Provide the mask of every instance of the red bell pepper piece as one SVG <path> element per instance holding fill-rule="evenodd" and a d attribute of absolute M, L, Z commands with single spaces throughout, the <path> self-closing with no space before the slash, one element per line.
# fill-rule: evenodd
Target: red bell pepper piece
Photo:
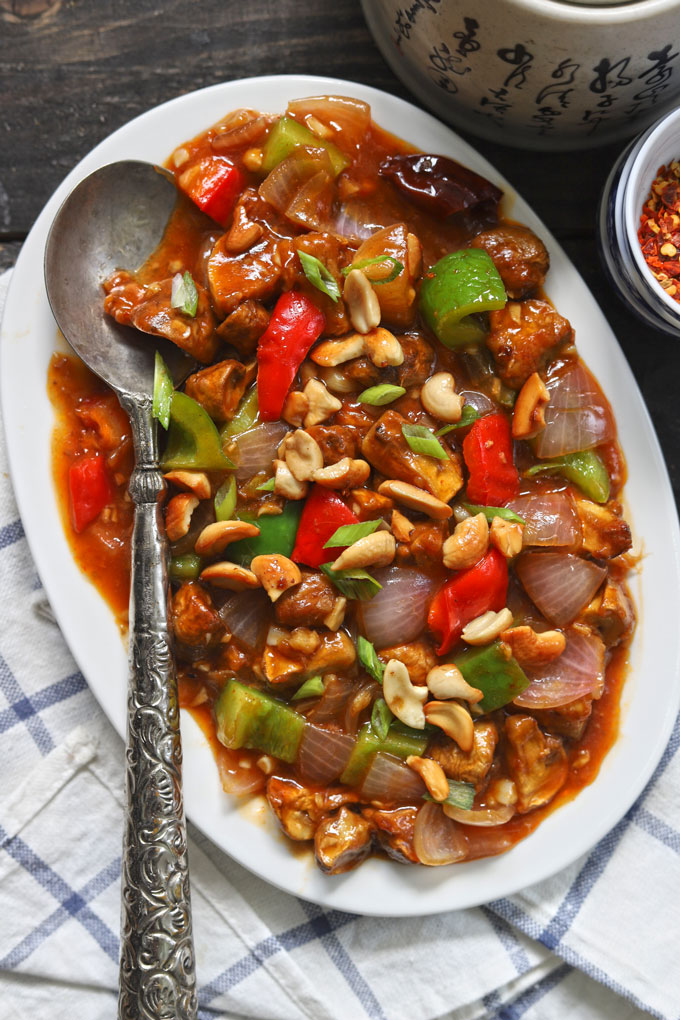
<path fill-rule="evenodd" d="M 513 448 L 510 422 L 501 412 L 478 418 L 473 424 L 463 442 L 463 455 L 469 474 L 467 497 L 471 503 L 489 506 L 501 506 L 519 493 L 519 476 L 513 460 Z"/>
<path fill-rule="evenodd" d="M 211 155 L 204 157 L 184 171 L 178 178 L 178 185 L 194 202 L 200 209 L 223 227 L 227 226 L 229 218 L 238 196 L 245 186 L 245 178 L 241 172 L 230 160 L 223 156 Z"/>
<path fill-rule="evenodd" d="M 472 567 L 457 573 L 442 587 L 432 601 L 428 616 L 428 627 L 441 644 L 436 653 L 441 656 L 449 652 L 459 639 L 465 625 L 489 610 L 498 611 L 505 607 L 508 582 L 508 571 L 506 559 L 493 547 L 479 562 Z"/>
<path fill-rule="evenodd" d="M 293 290 L 281 295 L 274 308 L 268 327 L 259 340 L 257 353 L 258 367 L 257 387 L 259 411 L 262 421 L 273 421 L 280 417 L 285 399 L 296 374 L 309 349 L 321 334 L 325 326 L 325 317 L 309 298 L 297 291 Z"/>
<path fill-rule="evenodd" d="M 298 527 L 295 546 L 291 555 L 293 560 L 311 567 L 316 567 L 335 560 L 346 547 L 336 547 L 324 550 L 323 546 L 340 526 L 358 523 L 358 517 L 352 512 L 338 495 L 320 485 L 315 484 L 306 500 Z"/>
<path fill-rule="evenodd" d="M 113 489 L 103 457 L 96 454 L 79 458 L 69 469 L 69 488 L 71 519 L 74 530 L 79 533 L 98 516 L 102 509 L 112 500 Z"/>

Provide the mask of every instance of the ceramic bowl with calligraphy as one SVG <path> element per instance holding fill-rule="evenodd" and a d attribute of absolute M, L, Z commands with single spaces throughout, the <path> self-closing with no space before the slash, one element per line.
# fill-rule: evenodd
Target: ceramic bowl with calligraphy
<path fill-rule="evenodd" d="M 680 337 L 680 304 L 663 289 L 646 264 L 638 238 L 641 212 L 659 169 L 680 158 L 680 108 L 663 117 L 629 145 L 617 160 L 604 187 L 599 212 L 598 235 L 601 260 L 611 283 L 624 303 L 646 324 L 671 336 Z"/>
<path fill-rule="evenodd" d="M 361 0 L 366 21 L 385 59 L 405 84 L 440 117 L 459 128 L 492 140 L 524 148 L 564 150 L 595 146 L 638 133 L 677 103 L 680 97 L 680 0 L 640 0 L 612 5 L 605 2 L 577 3 L 561 0 L 484 0 L 484 4 L 467 0 Z"/>

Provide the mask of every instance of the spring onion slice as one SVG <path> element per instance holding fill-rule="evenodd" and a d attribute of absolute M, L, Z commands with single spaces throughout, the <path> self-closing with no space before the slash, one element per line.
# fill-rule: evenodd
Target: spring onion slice
<path fill-rule="evenodd" d="M 445 801 L 441 802 L 463 810 L 469 810 L 472 806 L 475 794 L 475 787 L 473 784 L 449 779 L 449 794 Z M 434 799 L 429 793 L 423 794 L 423 799 L 433 801 Z"/>
<path fill-rule="evenodd" d="M 181 556 L 171 558 L 169 572 L 171 579 L 176 580 L 196 580 L 200 573 L 202 565 L 201 559 L 198 555 L 189 553 Z"/>
<path fill-rule="evenodd" d="M 397 278 L 404 268 L 403 264 L 394 257 L 386 254 L 372 258 L 362 260 L 340 270 L 345 277 L 354 269 L 363 270 L 374 264 L 379 264 L 388 263 L 392 265 L 392 269 L 388 276 L 378 278 L 365 274 L 373 285 L 379 285 L 389 283 Z"/>
<path fill-rule="evenodd" d="M 467 404 L 463 407 L 460 420 L 456 423 L 450 424 L 442 428 L 434 434 L 438 437 L 443 436 L 454 430 L 469 426 L 481 416 L 472 405 Z"/>
<path fill-rule="evenodd" d="M 262 492 L 273 492 L 275 485 L 275 478 L 273 477 L 264 482 L 257 486 L 255 491 Z"/>
<path fill-rule="evenodd" d="M 357 650 L 359 659 L 364 668 L 369 674 L 374 679 L 379 683 L 383 683 L 384 666 L 377 654 L 374 645 L 363 636 L 359 634 L 357 644 Z"/>
<path fill-rule="evenodd" d="M 402 427 L 402 433 L 408 445 L 413 451 L 417 453 L 431 456 L 441 460 L 448 459 L 448 455 L 436 437 L 432 430 L 424 426 L 415 424 L 404 424 Z"/>
<path fill-rule="evenodd" d="M 295 693 L 290 700 L 295 701 L 311 697 L 317 697 L 323 694 L 325 689 L 324 682 L 321 676 L 317 675 L 306 680 Z"/>
<path fill-rule="evenodd" d="M 340 291 L 337 282 L 328 268 L 316 257 L 302 250 L 298 250 L 299 259 L 306 277 L 311 284 L 317 289 L 328 296 L 332 301 L 337 302 L 340 297 Z"/>
<path fill-rule="evenodd" d="M 398 398 L 404 395 L 406 391 L 403 387 L 391 384 L 380 384 L 375 386 L 370 387 L 362 392 L 358 397 L 358 402 L 375 406 L 382 406 L 392 402 Z"/>
<path fill-rule="evenodd" d="M 198 292 L 194 280 L 189 272 L 185 270 L 184 274 L 178 273 L 174 276 L 172 281 L 171 302 L 171 307 L 178 309 L 190 317 L 195 317 L 198 305 Z"/>
<path fill-rule="evenodd" d="M 384 741 L 387 737 L 389 729 L 394 717 L 387 704 L 383 698 L 379 698 L 374 703 L 371 716 L 370 725 L 371 729 L 375 735 L 380 741 Z"/>
<path fill-rule="evenodd" d="M 373 533 L 381 525 L 381 519 L 338 527 L 322 548 L 347 547 L 360 539 Z"/>
<path fill-rule="evenodd" d="M 233 516 L 236 505 L 237 495 L 235 476 L 231 475 L 220 487 L 215 496 L 214 503 L 216 518 L 217 521 L 223 521 L 230 520 Z"/>
<path fill-rule="evenodd" d="M 164 429 L 168 430 L 170 419 L 170 410 L 174 388 L 171 375 L 160 353 L 156 350 L 155 357 L 152 411 L 153 417 L 157 419 Z"/>
<path fill-rule="evenodd" d="M 383 586 L 365 570 L 361 568 L 334 571 L 329 564 L 322 564 L 320 568 L 337 588 L 343 596 L 349 599 L 356 599 L 364 601 L 372 599 Z"/>
<path fill-rule="evenodd" d="M 471 515 L 484 514 L 488 522 L 491 523 L 495 517 L 500 517 L 502 520 L 519 523 L 525 526 L 526 520 L 510 509 L 504 507 L 500 507 L 476 505 L 463 502 L 462 505 Z"/>

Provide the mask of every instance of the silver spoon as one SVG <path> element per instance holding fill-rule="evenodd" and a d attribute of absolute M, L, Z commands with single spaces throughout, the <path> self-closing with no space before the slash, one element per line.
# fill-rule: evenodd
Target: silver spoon
<path fill-rule="evenodd" d="M 104 314 L 102 282 L 117 268 L 138 268 L 160 241 L 178 194 L 169 174 L 147 163 L 126 160 L 100 168 L 80 183 L 63 203 L 52 224 L 45 251 L 45 276 L 48 298 L 59 328 L 80 358 L 116 392 L 131 421 L 136 463 L 130 482 L 130 493 L 135 505 L 132 556 L 126 784 L 127 805 L 123 853 L 119 1017 L 123 1020 L 191 1019 L 196 1016 L 195 970 L 186 839 L 181 780 L 181 751 L 177 686 L 167 616 L 167 551 L 160 524 L 160 501 L 166 486 L 158 465 L 156 434 L 152 417 L 152 396 L 155 349 L 160 348 L 177 383 L 191 368 L 189 360 L 173 345 L 120 325 Z"/>

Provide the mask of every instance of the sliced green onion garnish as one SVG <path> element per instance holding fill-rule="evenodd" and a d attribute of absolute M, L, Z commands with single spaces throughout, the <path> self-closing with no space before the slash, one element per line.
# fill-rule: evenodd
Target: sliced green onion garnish
<path fill-rule="evenodd" d="M 169 426 L 170 416 L 170 410 L 174 388 L 172 377 L 160 353 L 156 350 L 155 357 L 152 414 L 167 431 Z"/>
<path fill-rule="evenodd" d="M 386 254 L 372 258 L 361 260 L 341 270 L 342 274 L 346 276 L 354 269 L 362 270 L 376 264 L 390 263 L 393 267 L 389 275 L 382 277 L 375 277 L 365 274 L 372 284 L 376 285 L 389 283 L 396 279 L 405 266 L 394 257 Z"/>
<path fill-rule="evenodd" d="M 414 452 L 431 456 L 440 459 L 448 459 L 448 455 L 436 437 L 432 430 L 424 426 L 415 424 L 404 424 L 402 427 L 402 433 L 408 445 Z"/>
<path fill-rule="evenodd" d="M 220 438 L 223 444 L 237 435 L 251 428 L 257 421 L 259 410 L 258 406 L 257 385 L 255 382 L 242 398 L 232 420 L 223 425 L 220 431 Z"/>
<path fill-rule="evenodd" d="M 332 582 L 344 597 L 350 599 L 371 600 L 383 586 L 365 570 L 361 568 L 334 571 L 329 564 L 322 564 L 320 568 Z"/>
<path fill-rule="evenodd" d="M 520 516 L 510 509 L 502 507 L 484 506 L 471 504 L 463 502 L 462 506 L 472 515 L 483 513 L 489 523 L 493 521 L 494 517 L 499 517 L 503 520 L 511 522 L 516 522 L 525 525 L 526 521 Z"/>
<path fill-rule="evenodd" d="M 196 315 L 198 303 L 198 292 L 194 280 L 189 272 L 185 270 L 184 274 L 178 273 L 174 276 L 172 281 L 171 302 L 171 307 L 180 310 L 188 316 L 193 317 Z"/>
<path fill-rule="evenodd" d="M 372 711 L 370 723 L 371 729 L 380 741 L 384 741 L 388 734 L 389 729 L 394 717 L 387 704 L 383 698 L 379 698 L 374 703 Z"/>
<path fill-rule="evenodd" d="M 364 668 L 374 680 L 382 684 L 385 667 L 377 655 L 374 645 L 361 635 L 359 635 L 357 643 L 357 648 L 359 659 Z"/>
<path fill-rule="evenodd" d="M 322 548 L 347 547 L 362 538 L 373 533 L 381 525 L 381 519 L 340 526 L 326 542 Z"/>
<path fill-rule="evenodd" d="M 390 403 L 405 394 L 406 390 L 400 386 L 389 384 L 380 384 L 371 387 L 363 391 L 358 397 L 358 402 L 375 406 L 382 406 Z"/>
<path fill-rule="evenodd" d="M 193 580 L 197 579 L 200 573 L 202 563 L 201 559 L 198 555 L 189 553 L 181 556 L 171 558 L 169 572 L 171 579 L 176 580 Z"/>
<path fill-rule="evenodd" d="M 275 485 L 275 478 L 273 477 L 264 482 L 257 486 L 255 491 L 262 492 L 273 492 Z"/>
<path fill-rule="evenodd" d="M 220 487 L 215 496 L 214 503 L 216 518 L 217 521 L 223 521 L 230 520 L 233 516 L 236 505 L 237 495 L 235 478 L 232 474 Z"/>
<path fill-rule="evenodd" d="M 295 693 L 290 700 L 295 701 L 311 697 L 317 697 L 323 694 L 325 689 L 323 680 L 321 676 L 314 676 L 305 681 Z"/>
<path fill-rule="evenodd" d="M 445 801 L 441 802 L 463 810 L 469 810 L 472 806 L 475 794 L 475 787 L 473 784 L 449 779 L 449 794 Z M 425 793 L 422 798 L 430 801 L 434 800 L 429 793 Z"/>
<path fill-rule="evenodd" d="M 340 291 L 337 282 L 328 268 L 316 257 L 302 250 L 298 250 L 298 254 L 305 276 L 314 287 L 336 302 L 340 299 Z"/>
<path fill-rule="evenodd" d="M 454 430 L 469 426 L 481 416 L 472 405 L 465 404 L 463 408 L 460 420 L 456 423 L 450 424 L 442 428 L 434 434 L 438 437 L 443 436 Z"/>

